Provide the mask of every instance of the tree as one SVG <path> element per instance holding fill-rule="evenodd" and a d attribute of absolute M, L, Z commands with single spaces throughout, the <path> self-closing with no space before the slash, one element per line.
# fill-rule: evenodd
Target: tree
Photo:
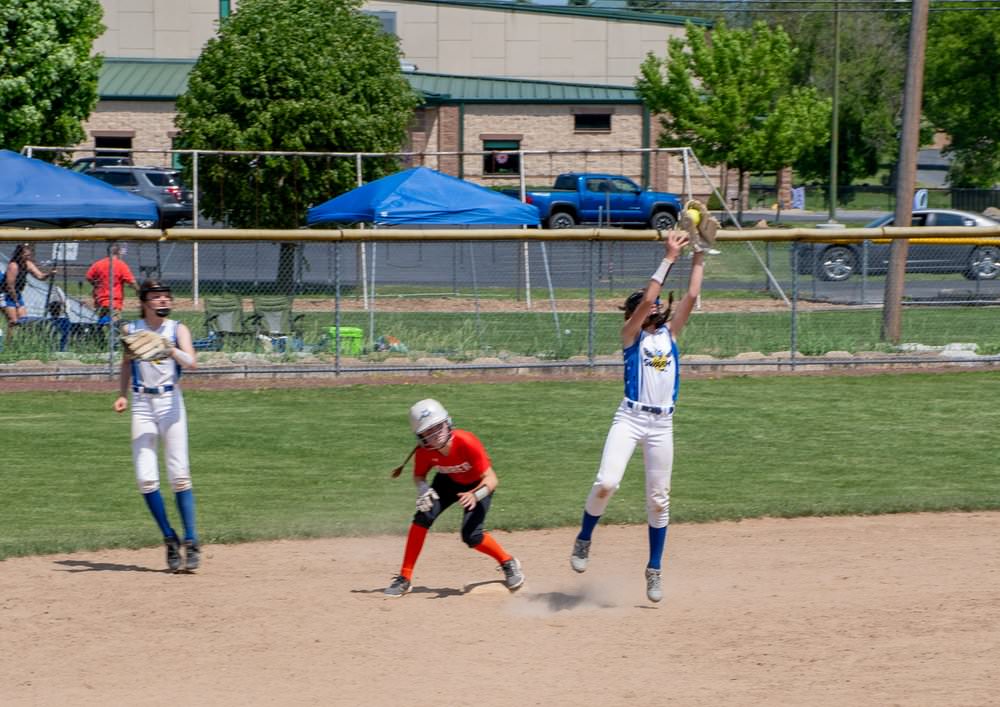
<path fill-rule="evenodd" d="M 102 57 L 92 55 L 93 42 L 105 29 L 101 22 L 102 10 L 98 0 L 1 0 L 0 5 L 0 146 L 17 151 L 26 145 L 66 145 L 80 143 L 85 137 L 81 123 L 90 115 L 98 99 L 97 86 Z"/>
<path fill-rule="evenodd" d="M 951 185 L 961 187 L 993 187 L 1000 179 L 1000 44 L 996 41 L 1000 33 L 1000 13 L 981 12 L 970 18 L 968 12 L 938 12 L 933 15 L 928 30 L 924 91 L 924 113 L 936 128 L 950 136 L 951 144 L 942 151 L 953 156 L 950 178 Z"/>
<path fill-rule="evenodd" d="M 221 24 L 218 36 L 209 41 L 190 74 L 187 91 L 178 99 L 176 124 L 181 131 L 178 145 L 190 149 L 263 151 L 397 152 L 404 142 L 417 98 L 400 71 L 400 52 L 395 38 L 383 32 L 377 19 L 361 13 L 362 0 L 242 0 L 237 11 Z M 306 208 L 357 186 L 354 160 L 321 160 L 270 156 L 205 160 L 199 176 L 222 186 L 198 194 L 206 215 L 239 227 L 286 228 L 304 225 Z M 397 169 L 395 161 L 365 159 L 364 176 L 370 180 Z"/>
<path fill-rule="evenodd" d="M 177 102 L 181 147 L 200 149 L 263 151 L 391 152 L 401 149 L 418 99 L 401 73 L 398 40 L 382 31 L 378 20 L 360 12 L 362 0 L 243 0 L 235 13 L 222 23 L 217 37 L 209 41 L 190 74 L 188 89 Z M 200 191 L 201 206 L 208 217 L 240 227 L 291 228 L 304 225 L 307 208 L 358 186 L 355 161 L 344 159 L 321 160 L 281 156 L 263 156 L 251 159 L 240 157 L 206 160 L 200 172 L 206 182 L 220 186 Z M 276 283 L 279 290 L 291 292 L 296 247 L 284 243 L 280 255 Z M 397 170 L 399 165 L 392 159 L 365 159 L 363 176 L 370 181 Z"/>
<path fill-rule="evenodd" d="M 874 175 L 886 164 L 895 163 L 898 157 L 898 141 L 906 58 L 906 23 L 883 12 L 841 12 L 840 17 L 840 44 L 838 118 L 838 182 L 846 186 L 858 179 Z M 798 48 L 792 77 L 795 83 L 814 86 L 823 95 L 833 95 L 833 14 L 826 13 L 775 14 L 775 21 L 781 21 Z M 805 153 L 795 164 L 796 169 L 805 179 L 827 182 L 830 175 L 830 144 L 828 140 Z M 850 192 L 840 191 L 840 196 L 849 198 Z"/>
<path fill-rule="evenodd" d="M 741 195 L 748 171 L 775 170 L 795 162 L 805 151 L 829 139 L 830 101 L 819 97 L 813 88 L 792 85 L 789 78 L 796 54 L 786 33 L 757 22 L 750 30 L 730 30 L 722 22 L 711 33 L 710 43 L 706 32 L 688 22 L 685 40 L 673 37 L 668 44 L 668 56 L 662 60 L 651 54 L 644 60 L 636 87 L 648 108 L 659 115 L 663 130 L 659 140 L 661 146 L 690 146 L 703 161 L 738 169 Z"/>

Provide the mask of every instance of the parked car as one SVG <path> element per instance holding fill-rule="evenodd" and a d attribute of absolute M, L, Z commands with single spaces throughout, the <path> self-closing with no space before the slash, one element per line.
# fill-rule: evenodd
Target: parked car
<path fill-rule="evenodd" d="M 813 243 L 801 244 L 798 250 L 798 269 L 801 274 L 811 274 L 825 281 L 845 281 L 866 267 L 867 274 L 884 274 L 888 271 L 890 241 L 867 241 L 867 250 L 861 242 L 849 243 Z M 990 245 L 978 246 L 972 245 L 916 244 L 910 243 L 907 255 L 906 271 L 916 273 L 960 273 L 969 280 L 992 280 L 1000 276 L 1000 247 Z M 1000 222 L 982 214 L 950 209 L 925 209 L 913 211 L 912 226 L 964 227 L 1000 226 Z M 894 214 L 887 214 L 865 225 L 865 229 L 894 225 Z"/>
<path fill-rule="evenodd" d="M 670 229 L 676 224 L 678 215 L 682 208 L 682 198 L 676 194 L 644 190 L 630 179 L 621 175 L 597 173 L 567 173 L 557 176 L 552 190 L 531 190 L 526 193 L 526 201 L 539 209 L 541 220 L 550 229 L 571 228 L 580 224 L 600 224 L 630 226 L 645 226 L 662 230 Z M 520 192 L 515 189 L 503 189 L 502 192 L 520 199 Z"/>
<path fill-rule="evenodd" d="M 118 156 L 105 156 L 85 157 L 74 160 L 70 167 L 71 170 L 78 172 L 89 172 L 98 167 L 132 165 L 133 163 L 130 157 L 123 155 Z"/>
<path fill-rule="evenodd" d="M 135 224 L 141 228 L 150 228 L 156 226 L 167 228 L 174 227 L 178 222 L 193 219 L 193 194 L 181 184 L 179 171 L 161 167 L 115 166 L 93 168 L 87 174 L 118 188 L 153 200 L 158 204 L 159 218 L 157 222 L 139 221 Z"/>

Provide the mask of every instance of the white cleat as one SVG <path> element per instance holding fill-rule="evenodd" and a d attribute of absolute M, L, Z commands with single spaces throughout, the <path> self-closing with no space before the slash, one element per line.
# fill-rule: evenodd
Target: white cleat
<path fill-rule="evenodd" d="M 647 567 L 645 571 L 646 587 L 647 598 L 653 602 L 659 602 L 663 599 L 661 570 Z"/>
<path fill-rule="evenodd" d="M 576 539 L 574 545 L 573 551 L 570 558 L 571 568 L 578 573 L 583 573 L 587 567 L 591 542 L 590 540 L 584 540 Z"/>
<path fill-rule="evenodd" d="M 501 563 L 500 567 L 504 574 L 504 584 L 510 591 L 514 591 L 521 587 L 525 581 L 520 562 L 516 558 L 512 558 L 505 562 Z"/>

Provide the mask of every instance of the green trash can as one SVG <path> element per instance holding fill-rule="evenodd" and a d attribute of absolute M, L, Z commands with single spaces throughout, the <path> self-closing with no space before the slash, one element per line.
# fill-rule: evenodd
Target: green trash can
<path fill-rule="evenodd" d="M 340 353 L 343 355 L 361 355 L 363 347 L 363 332 L 360 328 L 354 327 L 339 327 L 340 345 Z M 338 327 L 328 327 L 329 348 L 331 352 L 336 352 Z"/>

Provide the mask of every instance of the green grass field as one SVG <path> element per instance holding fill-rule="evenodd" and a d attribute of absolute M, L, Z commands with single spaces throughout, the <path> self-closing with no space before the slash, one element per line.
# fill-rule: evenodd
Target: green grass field
<path fill-rule="evenodd" d="M 405 412 L 414 401 L 430 395 L 443 401 L 458 425 L 472 430 L 485 441 L 502 483 L 489 519 L 492 528 L 517 529 L 575 525 L 594 475 L 610 420 L 621 393 L 618 382 L 552 382 L 504 384 L 463 383 L 357 386 L 277 391 L 187 392 L 193 474 L 203 541 L 216 544 L 270 538 L 403 533 L 412 514 L 413 488 L 407 476 L 391 481 L 389 473 L 413 446 Z M 989 372 L 842 377 L 741 377 L 683 381 L 675 429 L 676 452 L 672 520 L 694 522 L 750 517 L 880 513 L 929 510 L 1000 508 L 1000 467 L 994 437 L 1000 422 L 998 374 Z M 129 417 L 111 412 L 113 385 L 106 394 L 4 393 L 0 422 L 4 430 L 4 509 L 0 517 L 0 557 L 108 547 L 141 547 L 160 542 L 135 486 L 129 444 Z M 644 523 L 641 455 L 637 453 L 605 519 L 612 523 Z M 449 511 L 436 528 L 454 531 L 460 514 Z"/>

